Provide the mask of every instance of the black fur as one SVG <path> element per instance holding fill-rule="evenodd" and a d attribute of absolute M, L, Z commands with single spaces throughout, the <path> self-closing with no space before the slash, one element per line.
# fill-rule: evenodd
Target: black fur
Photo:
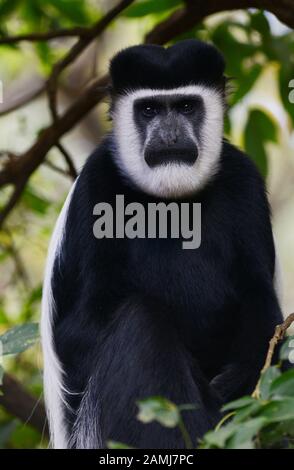
<path fill-rule="evenodd" d="M 88 160 L 77 182 L 70 206 L 60 260 L 55 263 L 53 286 L 56 308 L 54 339 L 57 353 L 64 368 L 66 388 L 79 394 L 66 396 L 74 412 L 66 411 L 68 432 L 71 433 L 83 392 L 87 389 L 90 418 L 99 425 L 89 445 L 98 446 L 101 439 L 103 447 L 108 439 L 114 439 L 138 447 L 178 448 L 184 446 L 179 431 L 162 429 L 158 424 L 143 425 L 135 419 L 136 400 L 153 395 L 162 395 L 179 404 L 195 402 L 198 406 L 196 411 L 186 411 L 184 417 L 189 432 L 194 440 L 208 430 L 217 419 L 219 404 L 252 392 L 263 363 L 269 340 L 277 323 L 281 322 L 281 313 L 273 286 L 275 255 L 268 204 L 262 179 L 248 157 L 227 142 L 223 143 L 220 169 L 214 180 L 200 193 L 190 198 L 189 202 L 202 202 L 202 244 L 198 250 L 182 250 L 182 239 L 95 239 L 92 232 L 94 222 L 93 209 L 96 202 L 108 202 L 115 206 L 115 194 L 124 194 L 126 203 L 139 201 L 144 205 L 158 200 L 139 191 L 122 179 L 114 162 L 114 139 L 110 134 Z M 71 446 L 78 445 L 74 437 Z"/>
<path fill-rule="evenodd" d="M 156 45 L 133 46 L 122 51 L 114 57 L 111 63 L 110 71 L 112 79 L 112 86 L 114 94 L 123 93 L 127 91 L 142 88 L 152 88 L 167 89 L 192 84 L 205 84 L 205 86 L 223 87 L 224 83 L 224 60 L 221 54 L 214 46 L 195 40 L 189 40 L 181 41 L 170 47 L 166 48 Z"/>

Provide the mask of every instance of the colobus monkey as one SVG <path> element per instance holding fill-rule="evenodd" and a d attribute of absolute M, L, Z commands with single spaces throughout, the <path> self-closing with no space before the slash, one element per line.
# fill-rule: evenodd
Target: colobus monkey
<path fill-rule="evenodd" d="M 281 321 L 281 313 L 274 287 L 275 255 L 269 208 L 262 178 L 249 158 L 222 138 L 225 107 L 224 57 L 212 46 L 196 40 L 186 40 L 167 48 L 153 45 L 140 45 L 123 50 L 111 61 L 111 114 L 113 129 L 87 161 L 68 196 L 55 228 L 50 247 L 44 286 L 42 324 L 45 394 L 53 445 L 57 448 L 104 448 L 110 439 L 141 448 L 180 448 L 184 445 L 178 429 L 166 429 L 155 423 L 143 424 L 136 419 L 136 400 L 160 394 L 178 404 L 196 403 L 197 409 L 183 413 L 185 424 L 194 442 L 217 421 L 220 404 L 251 392 L 256 384 L 275 325 Z M 102 201 L 114 207 L 117 195 L 122 195 L 128 204 L 135 202 L 147 207 L 151 203 L 201 203 L 202 240 L 199 249 L 183 249 L 181 238 L 105 237 L 98 240 L 93 234 L 94 206 Z"/>

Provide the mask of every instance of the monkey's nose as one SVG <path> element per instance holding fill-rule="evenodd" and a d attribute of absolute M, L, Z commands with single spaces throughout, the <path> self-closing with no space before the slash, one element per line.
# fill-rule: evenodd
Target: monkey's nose
<path fill-rule="evenodd" d="M 146 149 L 144 157 L 145 157 L 145 160 L 149 167 L 154 167 L 162 165 L 167 165 L 173 163 L 190 165 L 190 166 L 194 164 L 198 156 L 198 149 L 196 145 L 194 144 L 187 145 L 176 145 L 156 147 L 151 146 Z"/>
<path fill-rule="evenodd" d="M 171 146 L 177 143 L 177 142 L 179 138 L 179 129 L 175 126 L 171 124 L 165 123 L 164 127 L 161 128 L 160 133 L 160 138 L 162 142 L 162 145 L 170 147 Z"/>

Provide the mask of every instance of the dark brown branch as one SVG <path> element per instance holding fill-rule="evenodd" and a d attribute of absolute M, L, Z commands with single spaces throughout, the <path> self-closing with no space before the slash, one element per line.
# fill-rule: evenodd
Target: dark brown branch
<path fill-rule="evenodd" d="M 175 37 L 191 29 L 198 23 L 204 20 L 207 16 L 224 11 L 228 11 L 242 9 L 254 8 L 267 10 L 276 15 L 278 19 L 290 27 L 294 29 L 294 0 L 213 0 L 197 1 L 191 0 L 186 2 L 186 7 L 176 11 L 169 17 L 154 28 L 146 37 L 146 42 L 158 44 L 163 44 L 169 41 Z"/>
<path fill-rule="evenodd" d="M 35 42 L 48 41 L 54 39 L 68 37 L 87 37 L 89 33 L 89 28 L 83 27 L 76 27 L 74 28 L 62 29 L 54 31 L 43 32 L 39 33 L 34 33 L 22 34 L 14 36 L 0 37 L 0 45 L 7 45 L 14 44 L 25 41 L 31 42 Z"/>
<path fill-rule="evenodd" d="M 89 27 L 88 35 L 79 39 L 69 51 L 54 67 L 47 84 L 47 87 L 51 112 L 54 120 L 57 120 L 56 99 L 56 95 L 58 78 L 62 71 L 74 61 L 88 46 L 92 41 L 105 31 L 105 30 L 114 19 L 135 0 L 123 0 L 114 7 L 102 18 L 90 28 Z"/>
<path fill-rule="evenodd" d="M 37 400 L 34 396 L 27 392 L 23 386 L 13 377 L 6 373 L 3 378 L 3 384 L 1 388 L 3 395 L 0 395 L 0 405 L 4 407 L 6 411 L 19 419 L 24 423 L 30 425 L 40 432 L 44 436 L 48 437 L 49 434 L 47 424 L 45 408 L 43 403 L 41 400 Z"/>

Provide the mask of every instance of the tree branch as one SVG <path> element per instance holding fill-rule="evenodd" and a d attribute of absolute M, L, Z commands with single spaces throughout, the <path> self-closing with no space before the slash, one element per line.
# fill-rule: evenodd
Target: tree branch
<path fill-rule="evenodd" d="M 294 29 L 294 0 L 264 0 L 209 0 L 198 2 L 191 0 L 187 0 L 185 8 L 176 11 L 165 20 L 157 25 L 146 37 L 146 43 L 163 44 L 169 41 L 173 38 L 193 28 L 198 23 L 204 20 L 207 16 L 224 11 L 228 11 L 242 9 L 254 8 L 267 10 L 276 15 L 278 19 L 290 27 Z"/>
<path fill-rule="evenodd" d="M 0 45 L 9 45 L 14 44 L 25 41 L 34 42 L 48 41 L 53 39 L 69 37 L 87 37 L 89 34 L 89 28 L 85 27 L 74 27 L 76 28 L 60 29 L 55 31 L 51 31 L 40 33 L 34 33 L 22 34 L 14 36 L 0 37 Z"/>
<path fill-rule="evenodd" d="M 107 93 L 108 76 L 102 76 L 99 80 L 95 80 L 64 114 L 58 121 L 58 123 L 54 123 L 42 131 L 33 146 L 22 155 L 15 159 L 8 160 L 4 168 L 0 174 L 0 187 L 11 184 L 15 185 L 15 189 L 7 205 L 0 215 L 0 227 L 10 212 L 15 206 L 21 195 L 22 191 L 31 175 L 44 160 L 46 155 L 51 148 L 57 144 L 61 137 L 73 128 Z"/>
<path fill-rule="evenodd" d="M 270 341 L 268 350 L 265 362 L 260 374 L 261 375 L 271 366 L 272 360 L 274 353 L 276 347 L 279 342 L 284 338 L 288 328 L 289 328 L 294 321 L 294 313 L 291 313 L 285 320 L 282 324 L 276 326 L 274 335 Z M 255 398 L 259 398 L 260 394 L 260 380 L 259 380 L 254 391 L 251 395 Z"/>
<path fill-rule="evenodd" d="M 119 4 L 114 7 L 102 18 L 88 30 L 88 35 L 80 38 L 63 58 L 54 66 L 50 77 L 48 81 L 47 85 L 51 114 L 52 112 L 53 119 L 57 120 L 56 99 L 56 94 L 58 77 L 65 68 L 69 65 L 86 49 L 93 39 L 97 38 L 119 14 L 131 4 L 135 0 L 122 0 Z"/>
<path fill-rule="evenodd" d="M 44 404 L 41 400 L 37 400 L 34 396 L 27 392 L 21 384 L 12 376 L 6 373 L 3 378 L 3 384 L 1 388 L 3 395 L 0 395 L 0 405 L 4 407 L 8 412 L 19 419 L 25 424 L 29 424 L 41 433 L 41 435 L 48 437 L 49 435 Z"/>

